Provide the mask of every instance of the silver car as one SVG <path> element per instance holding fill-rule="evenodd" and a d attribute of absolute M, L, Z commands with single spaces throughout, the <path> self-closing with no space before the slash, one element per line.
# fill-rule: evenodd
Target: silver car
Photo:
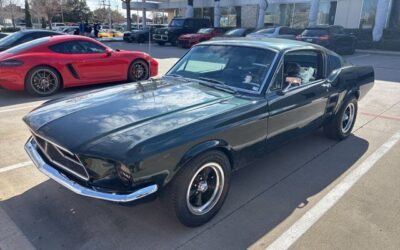
<path fill-rule="evenodd" d="M 294 29 L 284 26 L 279 26 L 270 28 L 264 29 L 262 29 L 252 33 L 248 34 L 247 37 L 256 38 L 277 38 L 292 39 L 296 39 L 296 32 Z"/>

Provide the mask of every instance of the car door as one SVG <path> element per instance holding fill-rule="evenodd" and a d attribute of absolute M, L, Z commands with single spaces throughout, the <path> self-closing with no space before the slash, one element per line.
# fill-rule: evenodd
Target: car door
<path fill-rule="evenodd" d="M 286 53 L 282 60 L 272 83 L 266 95 L 269 101 L 268 106 L 270 116 L 268 120 L 268 139 L 271 143 L 280 142 L 289 137 L 297 135 L 309 129 L 318 127 L 322 123 L 327 105 L 329 85 L 324 77 L 324 56 L 321 51 L 313 50 L 300 50 Z M 304 79 L 301 85 L 288 88 L 285 85 L 285 78 L 287 74 L 286 70 L 288 63 L 298 63 L 304 71 L 308 68 L 315 67 L 315 75 L 311 78 L 305 79 L 303 71 L 301 78 Z"/>
<path fill-rule="evenodd" d="M 77 41 L 82 50 L 80 54 L 80 58 L 74 63 L 75 67 L 81 78 L 90 81 L 104 81 L 123 80 L 127 78 L 124 74 L 128 65 L 114 52 L 109 51 L 104 47 L 98 44 L 91 42 L 81 40 L 83 41 Z"/>

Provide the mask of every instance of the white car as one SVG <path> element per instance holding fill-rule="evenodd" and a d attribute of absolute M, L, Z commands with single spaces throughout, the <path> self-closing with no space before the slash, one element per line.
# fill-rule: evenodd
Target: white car
<path fill-rule="evenodd" d="M 295 40 L 297 35 L 295 30 L 291 28 L 284 26 L 277 26 L 279 27 L 275 27 L 264 29 L 262 29 L 252 33 L 249 34 L 245 37 L 258 38 L 282 38 Z"/>
<path fill-rule="evenodd" d="M 64 28 L 66 27 L 65 23 L 52 23 L 52 24 L 51 26 L 52 30 L 60 31 Z"/>

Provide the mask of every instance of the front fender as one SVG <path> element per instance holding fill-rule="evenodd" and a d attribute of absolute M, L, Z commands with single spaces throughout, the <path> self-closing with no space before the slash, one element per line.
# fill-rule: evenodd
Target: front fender
<path fill-rule="evenodd" d="M 185 153 L 177 166 L 177 171 L 183 167 L 186 163 L 205 152 L 208 151 L 215 149 L 224 151 L 224 153 L 227 153 L 228 158 L 232 161 L 231 148 L 228 143 L 222 140 L 209 140 L 196 145 L 191 148 Z"/>

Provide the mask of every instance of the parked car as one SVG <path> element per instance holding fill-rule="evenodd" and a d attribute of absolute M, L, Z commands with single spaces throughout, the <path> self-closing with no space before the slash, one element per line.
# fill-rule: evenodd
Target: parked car
<path fill-rule="evenodd" d="M 158 62 L 147 54 L 140 52 L 114 50 L 93 39 L 82 36 L 64 35 L 57 36 L 41 38 L 9 49 L 0 54 L 0 87 L 11 90 L 25 90 L 32 95 L 41 96 L 48 96 L 54 94 L 60 89 L 69 87 L 120 81 L 138 81 L 147 79 L 151 76 L 157 75 L 158 69 Z"/>
<path fill-rule="evenodd" d="M 307 28 L 299 35 L 295 38 L 298 40 L 317 44 L 323 46 L 336 52 L 342 54 L 354 54 L 356 46 L 356 37 L 351 33 L 346 32 L 344 28 L 341 26 L 334 25 L 336 26 L 319 26 Z"/>
<path fill-rule="evenodd" d="M 33 135 L 24 147 L 40 171 L 77 194 L 99 199 L 117 202 L 128 202 L 141 199 L 152 194 L 160 194 L 182 223 L 188 226 L 199 226 L 210 220 L 222 206 L 228 193 L 231 171 L 241 167 L 241 162 L 245 162 L 289 139 L 313 129 L 322 127 L 329 138 L 342 140 L 350 136 L 357 114 L 357 103 L 373 86 L 374 72 L 372 67 L 351 66 L 344 63 L 340 56 L 324 48 L 306 43 L 281 39 L 258 40 L 245 38 L 208 41 L 196 45 L 171 68 L 163 78 L 130 85 L 118 86 L 104 90 L 48 102 L 23 117 Z"/>
<path fill-rule="evenodd" d="M 194 45 L 201 42 L 209 40 L 214 37 L 222 35 L 224 33 L 225 29 L 221 28 L 201 28 L 197 33 L 181 35 L 178 39 L 178 46 L 184 47 L 185 48 L 189 48 Z"/>
<path fill-rule="evenodd" d="M 52 23 L 51 25 L 51 29 L 56 31 L 60 31 L 67 26 L 66 25 L 65 23 Z"/>
<path fill-rule="evenodd" d="M 254 29 L 252 28 L 235 28 L 237 29 L 232 29 L 224 33 L 221 37 L 229 38 L 238 37 L 244 37 L 248 34 L 254 31 Z"/>
<path fill-rule="evenodd" d="M 124 41 L 129 42 L 134 42 L 142 43 L 150 40 L 155 30 L 161 28 L 165 27 L 165 25 L 148 25 L 143 29 L 137 29 L 130 31 L 124 32 L 123 39 Z"/>
<path fill-rule="evenodd" d="M 61 32 L 65 34 L 71 34 L 69 35 L 79 34 L 80 32 L 79 26 L 66 26 L 68 27 L 64 27 Z"/>
<path fill-rule="evenodd" d="M 1 39 L 7 36 L 7 34 L 1 33 L 0 34 L 0 39 Z"/>
<path fill-rule="evenodd" d="M 284 26 L 277 26 L 279 27 L 275 27 L 264 29 L 259 30 L 249 34 L 246 36 L 253 38 L 277 38 L 292 39 L 296 39 L 296 32 L 294 29 Z"/>
<path fill-rule="evenodd" d="M 153 40 L 157 42 L 159 45 L 163 45 L 168 42 L 172 44 L 172 45 L 176 45 L 178 41 L 179 36 L 183 34 L 193 33 L 197 32 L 200 28 L 207 28 L 211 27 L 210 19 L 194 18 L 173 18 L 169 24 L 168 27 L 164 28 L 156 29 L 153 35 Z"/>
<path fill-rule="evenodd" d="M 119 37 L 123 37 L 124 34 L 121 32 L 116 30 L 102 29 L 104 30 L 100 30 L 98 34 L 98 38 L 110 38 Z"/>
<path fill-rule="evenodd" d="M 27 42 L 40 38 L 50 36 L 62 35 L 62 33 L 54 32 L 55 31 L 37 30 L 25 30 L 23 31 L 19 31 L 9 35 L 6 37 L 0 40 L 0 51 L 4 51 L 8 49 L 21 44 Z"/>

